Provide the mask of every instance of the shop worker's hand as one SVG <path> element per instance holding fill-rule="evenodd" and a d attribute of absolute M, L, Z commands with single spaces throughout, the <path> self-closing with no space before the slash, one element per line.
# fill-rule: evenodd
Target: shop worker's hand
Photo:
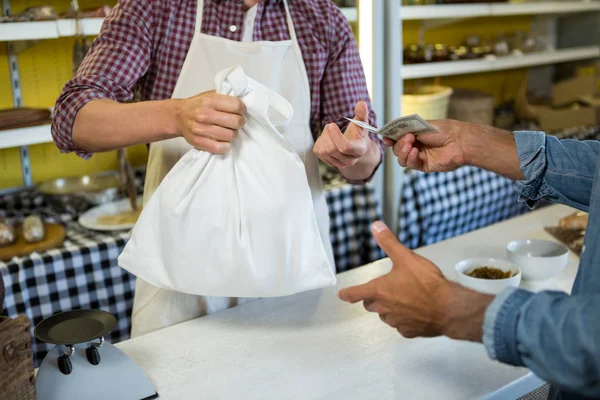
<path fill-rule="evenodd" d="M 466 129 L 471 129 L 469 124 L 451 120 L 441 120 L 437 121 L 427 121 L 432 125 L 437 128 L 439 132 L 424 133 L 417 136 L 413 134 L 408 134 L 404 136 L 396 142 L 388 138 L 383 139 L 384 144 L 393 148 L 393 153 L 397 156 L 399 165 L 405 167 L 426 172 L 446 172 L 454 170 L 465 165 L 465 152 L 460 140 L 461 135 Z"/>
<path fill-rule="evenodd" d="M 212 153 L 222 154 L 228 152 L 231 148 L 231 143 L 237 136 L 237 130 L 243 127 L 245 122 L 244 116 L 246 109 L 242 101 L 236 97 L 218 94 L 214 91 L 208 91 L 186 99 L 180 100 L 178 105 L 177 122 L 179 132 L 192 147 Z"/>
<path fill-rule="evenodd" d="M 386 225 L 382 222 L 375 222 L 372 227 L 372 232 L 378 244 L 390 258 L 393 264 L 390 272 L 365 284 L 344 289 L 339 292 L 340 299 L 352 303 L 362 301 L 368 311 L 378 313 L 382 321 L 394 328 L 404 336 L 410 338 L 420 336 L 431 337 L 443 334 L 443 327 L 444 311 L 440 301 L 451 283 L 445 279 L 439 269 L 428 260 L 416 254 L 402 245 Z"/>
<path fill-rule="evenodd" d="M 342 169 L 354 166 L 367 152 L 371 144 L 371 139 L 368 132 L 364 129 L 352 123 L 351 122 L 343 135 L 341 131 L 336 123 L 327 124 L 314 146 L 313 151 L 317 157 L 330 166 Z M 363 121 L 368 122 L 368 108 L 365 102 L 359 102 L 355 108 L 355 114 L 354 118 Z"/>

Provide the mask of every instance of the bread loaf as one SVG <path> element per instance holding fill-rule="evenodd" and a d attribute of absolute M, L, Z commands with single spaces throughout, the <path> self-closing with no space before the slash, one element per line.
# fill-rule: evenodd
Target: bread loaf
<path fill-rule="evenodd" d="M 0 218 L 0 246 L 5 246 L 10 244 L 14 242 L 15 240 L 15 233 L 13 228 L 11 224 L 7 222 L 1 217 Z"/>
<path fill-rule="evenodd" d="M 577 212 L 564 218 L 559 221 L 559 227 L 566 230 L 585 230 L 588 222 L 588 214 L 584 212 Z"/>
<path fill-rule="evenodd" d="M 44 226 L 42 221 L 39 216 L 34 215 L 26 218 L 23 223 L 23 237 L 27 242 L 32 243 L 40 241 L 44 238 L 45 234 Z"/>

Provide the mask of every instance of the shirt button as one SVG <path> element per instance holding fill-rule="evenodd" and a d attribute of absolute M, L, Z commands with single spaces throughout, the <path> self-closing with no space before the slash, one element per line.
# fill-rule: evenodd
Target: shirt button
<path fill-rule="evenodd" d="M 237 31 L 237 26 L 233 25 L 232 24 L 229 28 L 230 32 L 234 33 L 235 32 Z"/>

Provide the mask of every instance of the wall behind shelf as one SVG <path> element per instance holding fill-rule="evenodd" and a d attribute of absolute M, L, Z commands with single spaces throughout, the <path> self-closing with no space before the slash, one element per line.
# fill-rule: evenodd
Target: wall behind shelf
<path fill-rule="evenodd" d="M 20 69 L 24 106 L 35 107 L 52 107 L 64 84 L 71 78 L 73 38 L 60 38 L 62 39 L 40 41 L 18 55 Z M 53 144 L 45 144 L 30 146 L 33 181 L 37 182 L 60 177 L 74 176 L 118 168 L 116 152 L 97 154 L 87 162 L 72 154 L 61 154 Z M 16 187 L 22 185 L 22 178 L 20 166 L 20 158 L 18 149 L 2 149 L 0 153 L 0 189 Z M 0 43 L 0 108 L 12 108 L 12 100 L 7 57 L 5 45 Z M 68 1 L 60 0 L 12 0 L 13 12 L 17 12 L 25 8 L 43 5 L 53 5 L 60 14 L 68 9 Z M 147 156 L 146 146 L 136 146 L 127 150 L 130 161 L 136 165 L 146 164 Z M 79 3 L 83 7 L 98 7 L 108 2 L 92 0 Z"/>
<path fill-rule="evenodd" d="M 512 16 L 510 17 L 467 19 L 458 23 L 430 30 L 425 33 L 425 42 L 429 44 L 441 43 L 448 45 L 461 45 L 466 37 L 470 35 L 489 36 L 493 37 L 500 34 L 508 34 L 519 31 L 529 32 L 531 27 L 531 16 Z M 527 78 L 527 69 L 504 71 L 457 76 L 442 77 L 440 81 L 441 85 L 467 89 L 481 90 L 494 96 L 498 104 L 515 98 L 521 82 Z M 418 43 L 419 21 L 404 21 L 403 28 L 403 38 L 405 44 Z M 405 88 L 416 84 L 416 80 L 409 80 L 405 82 Z M 431 83 L 434 79 L 425 79 L 423 83 Z"/>

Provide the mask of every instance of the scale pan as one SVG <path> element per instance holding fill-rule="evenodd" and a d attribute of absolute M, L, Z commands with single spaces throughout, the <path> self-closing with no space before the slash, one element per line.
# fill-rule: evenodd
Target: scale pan
<path fill-rule="evenodd" d="M 104 336 L 110 332 L 116 325 L 117 321 L 116 317 L 106 311 L 87 309 L 75 310 L 59 313 L 45 319 L 36 326 L 34 333 L 37 339 L 49 343 L 57 345 L 62 345 L 84 343 Z"/>

